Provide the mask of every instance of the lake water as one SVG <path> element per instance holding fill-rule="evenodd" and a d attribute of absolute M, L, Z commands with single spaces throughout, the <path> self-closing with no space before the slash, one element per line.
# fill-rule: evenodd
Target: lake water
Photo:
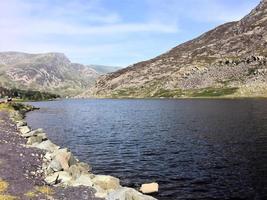
<path fill-rule="evenodd" d="M 267 199 L 267 100 L 119 100 L 105 99 L 93 100 L 68 100 L 30 103 L 42 109 L 27 114 L 27 121 L 33 129 L 41 127 L 47 132 L 50 139 L 60 146 L 68 147 L 80 160 L 90 163 L 93 167 L 94 173 L 112 175 L 120 178 L 123 185 L 137 187 L 143 183 L 155 181 L 160 184 L 160 193 L 153 195 L 159 199 L 167 200 L 186 199 Z"/>

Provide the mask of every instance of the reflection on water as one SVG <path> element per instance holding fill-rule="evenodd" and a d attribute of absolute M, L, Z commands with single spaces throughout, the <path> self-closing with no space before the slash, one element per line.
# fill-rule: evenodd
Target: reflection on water
<path fill-rule="evenodd" d="M 138 187 L 141 183 L 155 181 L 160 184 L 160 192 L 156 197 L 163 200 L 182 199 L 228 199 L 232 198 L 245 199 L 267 199 L 267 101 L 263 100 L 107 100 L 71 100 L 31 103 L 42 108 L 38 111 L 28 113 L 27 120 L 33 128 L 43 127 L 47 132 L 49 136 L 55 143 L 70 148 L 79 159 L 91 163 L 95 173 L 110 174 L 119 177 L 124 185 Z"/>

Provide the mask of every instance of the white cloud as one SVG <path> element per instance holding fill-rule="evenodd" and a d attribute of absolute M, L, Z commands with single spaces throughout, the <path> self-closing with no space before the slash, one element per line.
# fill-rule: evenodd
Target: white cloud
<path fill-rule="evenodd" d="M 80 60 L 84 62 L 88 61 L 97 64 L 107 63 L 109 60 L 113 65 L 115 62 L 126 64 L 128 59 L 128 64 L 140 60 L 146 59 L 150 56 L 159 54 L 162 50 L 170 47 L 164 45 L 171 35 L 174 39 L 179 36 L 181 20 L 188 19 L 192 22 L 205 23 L 213 22 L 218 23 L 239 19 L 254 6 L 249 3 L 241 4 L 238 10 L 224 5 L 221 0 L 143 0 L 138 2 L 138 6 L 147 7 L 146 11 L 135 10 L 131 20 L 121 11 L 122 7 L 109 7 L 104 4 L 104 0 L 44 0 L 40 1 L 30 0 L 0 0 L 0 51 L 5 51 L 9 50 L 31 52 L 41 52 L 56 51 L 65 53 L 77 62 Z M 174 41 L 168 44 L 177 44 Z M 117 0 L 118 3 L 125 0 Z M 162 49 L 157 51 L 156 47 Z M 154 45 L 155 42 L 160 45 Z M 121 61 L 118 59 L 121 55 Z"/>
<path fill-rule="evenodd" d="M 182 18 L 185 18 L 200 22 L 215 22 L 220 23 L 239 20 L 245 15 L 256 5 L 255 0 L 251 2 L 245 1 L 239 4 L 238 7 L 232 6 L 234 2 L 230 3 L 223 0 L 146 0 L 151 10 L 155 11 L 151 15 L 151 19 L 156 17 L 161 20 L 177 22 Z"/>

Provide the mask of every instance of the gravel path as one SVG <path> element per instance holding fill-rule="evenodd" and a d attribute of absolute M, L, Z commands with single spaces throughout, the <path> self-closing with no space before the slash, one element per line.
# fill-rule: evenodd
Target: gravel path
<path fill-rule="evenodd" d="M 85 187 L 66 188 L 46 186 L 45 182 L 43 181 L 43 177 L 41 169 L 42 157 L 45 153 L 35 148 L 26 148 L 24 145 L 27 141 L 20 136 L 15 126 L 10 120 L 7 112 L 0 111 L 0 200 L 9 200 L 16 199 L 25 200 L 34 199 L 76 200 L 100 200 L 99 198 L 95 198 L 93 194 L 93 189 Z"/>

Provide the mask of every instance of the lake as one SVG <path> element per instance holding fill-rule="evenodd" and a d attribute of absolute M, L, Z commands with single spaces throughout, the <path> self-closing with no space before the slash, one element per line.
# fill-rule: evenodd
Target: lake
<path fill-rule="evenodd" d="M 35 102 L 31 104 L 42 109 L 27 114 L 27 121 L 32 128 L 43 128 L 51 140 L 60 146 L 67 147 L 82 161 L 91 163 L 94 173 L 112 175 L 120 178 L 123 185 L 137 188 L 143 183 L 157 181 L 161 187 L 159 193 L 154 195 L 156 198 L 165 200 L 192 199 L 267 199 L 267 101 L 254 99 L 244 100 L 123 100 L 101 99 L 92 99 L 88 100 L 67 100 L 44 102 Z"/>

